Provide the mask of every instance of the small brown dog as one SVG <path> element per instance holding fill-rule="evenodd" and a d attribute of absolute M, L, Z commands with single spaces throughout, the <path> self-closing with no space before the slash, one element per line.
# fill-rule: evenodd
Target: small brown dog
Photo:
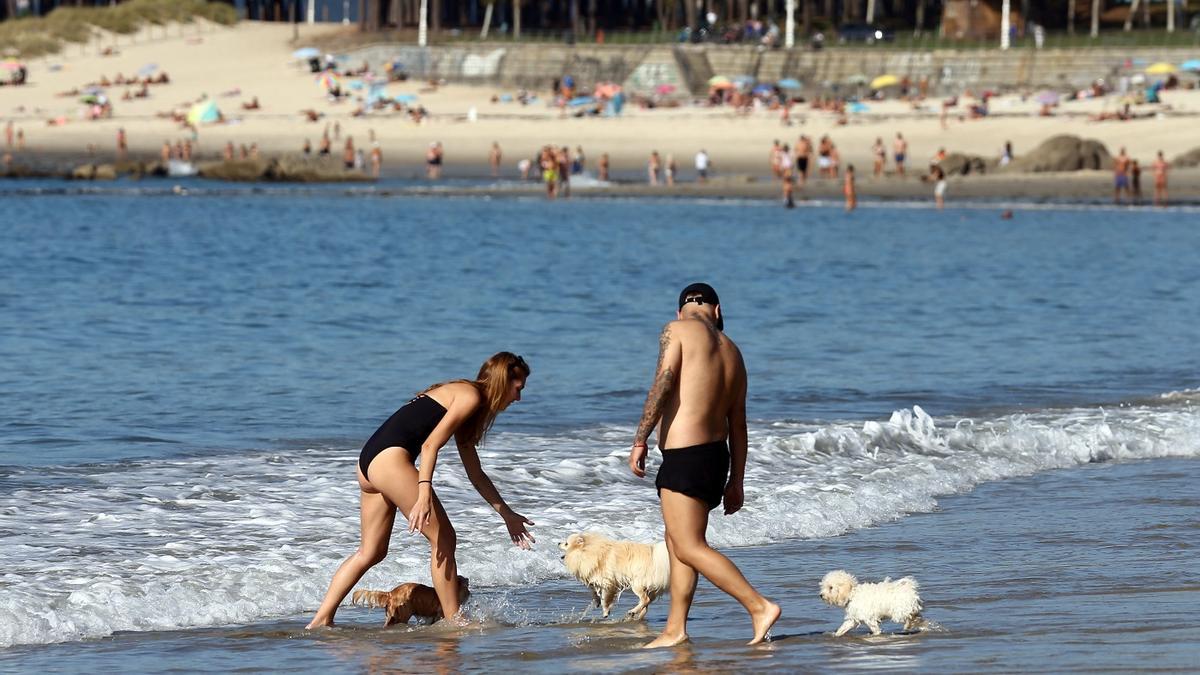
<path fill-rule="evenodd" d="M 443 618 L 441 606 L 435 590 L 428 586 L 413 582 L 400 584 L 389 592 L 368 590 L 356 590 L 352 596 L 352 604 L 364 604 L 369 607 L 386 607 L 385 628 L 397 624 L 406 624 L 412 616 L 431 619 L 431 623 Z M 469 580 L 461 575 L 457 577 L 458 583 L 458 600 L 460 605 L 464 604 L 469 596 Z"/>

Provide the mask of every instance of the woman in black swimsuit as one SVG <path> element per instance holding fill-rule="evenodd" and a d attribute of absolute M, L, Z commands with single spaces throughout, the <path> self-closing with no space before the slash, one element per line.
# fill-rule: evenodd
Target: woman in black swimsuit
<path fill-rule="evenodd" d="M 479 493 L 503 518 L 513 542 L 525 549 L 535 540 L 525 527 L 534 523 L 509 508 L 482 469 L 476 449 L 498 414 L 519 399 L 531 369 L 519 355 L 501 351 L 483 363 L 475 380 L 455 380 L 431 386 L 394 413 L 368 440 L 360 455 L 357 473 L 360 490 L 361 544 L 357 551 L 344 561 L 334 575 L 329 589 L 309 628 L 331 625 L 338 606 L 364 573 L 386 556 L 397 507 L 408 519 L 408 532 L 420 531 L 430 542 L 432 578 L 445 617 L 453 617 L 459 612 L 455 531 L 433 489 L 433 475 L 439 451 L 453 435 L 467 475 Z M 419 470 L 415 462 L 421 456 Z"/>

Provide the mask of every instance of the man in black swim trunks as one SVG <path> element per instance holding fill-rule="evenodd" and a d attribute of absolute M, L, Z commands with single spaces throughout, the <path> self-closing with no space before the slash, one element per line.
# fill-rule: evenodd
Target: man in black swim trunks
<path fill-rule="evenodd" d="M 661 635 L 645 647 L 673 646 L 687 640 L 686 624 L 699 573 L 740 602 L 751 615 L 754 633 L 752 644 L 761 642 L 780 614 L 780 608 L 757 592 L 730 560 L 710 547 L 705 539 L 709 512 L 724 500 L 726 516 L 741 509 L 747 444 L 745 401 L 748 380 L 739 348 L 723 333 L 723 321 L 717 293 L 705 283 L 690 284 L 680 295 L 677 319 L 665 325 L 660 337 L 660 352 L 655 380 L 649 392 L 628 463 L 636 476 L 644 478 L 648 436 L 661 421 L 657 437 L 664 458 L 655 483 L 659 492 L 671 565 L 671 604 L 667 623 Z"/>

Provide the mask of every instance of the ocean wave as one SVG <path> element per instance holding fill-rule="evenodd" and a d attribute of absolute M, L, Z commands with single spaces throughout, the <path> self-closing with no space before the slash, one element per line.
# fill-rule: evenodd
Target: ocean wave
<path fill-rule="evenodd" d="M 324 447 L 69 467 L 14 468 L 5 475 L 0 510 L 0 647 L 91 638 L 127 630 L 142 631 L 236 623 L 311 612 L 319 603 L 334 569 L 359 543 L 353 449 Z M 1200 456 L 1200 417 L 1189 396 L 1166 396 L 1154 405 L 1043 411 L 975 419 L 934 419 L 918 407 L 897 411 L 885 422 L 814 424 L 764 421 L 752 425 L 744 510 L 731 518 L 714 512 L 709 539 L 719 547 L 751 546 L 788 539 L 829 537 L 937 508 L 937 497 L 965 491 L 980 483 L 1099 462 Z M 575 530 L 593 530 L 646 542 L 662 538 L 653 480 L 633 478 L 625 463 L 631 428 L 611 426 L 552 436 L 498 432 L 481 454 L 485 468 L 512 506 L 536 522 L 537 547 L 531 553 L 512 548 L 499 517 L 475 494 L 450 448 L 440 463 L 435 485 L 458 531 L 460 568 L 476 588 L 503 588 L 566 576 L 554 543 Z M 388 559 L 366 575 L 362 587 L 388 588 L 402 580 L 428 581 L 428 548 L 397 527 Z"/>

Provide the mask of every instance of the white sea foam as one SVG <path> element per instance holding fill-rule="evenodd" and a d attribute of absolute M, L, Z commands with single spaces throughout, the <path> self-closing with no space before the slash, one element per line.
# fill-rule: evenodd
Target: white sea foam
<path fill-rule="evenodd" d="M 317 606 L 336 565 L 357 546 L 358 520 L 353 448 L 321 448 L 51 469 L 16 469 L 0 478 L 0 647 L 97 637 L 123 630 L 151 630 L 242 622 L 308 612 Z M 964 491 L 982 482 L 1101 461 L 1200 456 L 1200 410 L 1170 397 L 1158 405 L 1048 411 L 983 419 L 932 419 L 919 408 L 897 411 L 885 422 L 814 425 L 763 422 L 752 426 L 745 509 L 731 519 L 714 514 L 710 540 L 722 547 L 754 545 L 791 538 L 827 537 L 935 508 L 937 496 Z M 537 523 L 538 546 L 528 553 L 510 545 L 501 521 L 474 492 L 450 449 L 439 463 L 436 487 L 459 532 L 459 566 L 475 588 L 502 587 L 565 576 L 554 542 L 579 529 L 650 542 L 662 536 L 652 479 L 632 478 L 626 466 L 626 448 L 632 429 L 608 427 L 553 437 L 497 433 L 482 454 L 485 467 L 510 504 Z M 401 580 L 428 580 L 428 548 L 398 530 L 388 559 L 363 578 L 363 587 L 389 587 Z"/>

